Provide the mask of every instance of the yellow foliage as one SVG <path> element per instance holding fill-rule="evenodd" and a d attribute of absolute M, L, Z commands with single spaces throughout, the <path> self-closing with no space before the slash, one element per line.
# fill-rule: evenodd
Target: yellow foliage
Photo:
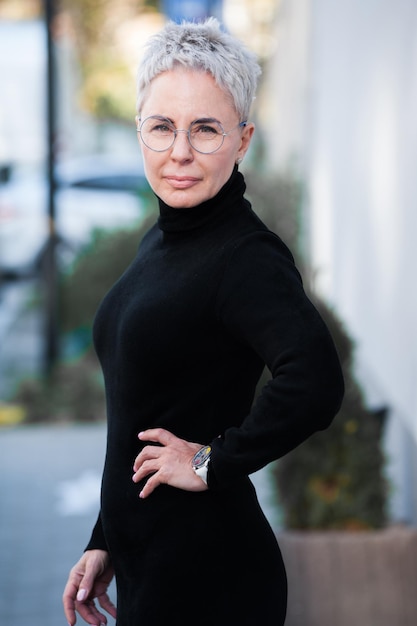
<path fill-rule="evenodd" d="M 24 421 L 26 415 L 26 411 L 22 406 L 18 405 L 12 405 L 0 404 L 0 426 L 16 425 Z"/>
<path fill-rule="evenodd" d="M 330 504 L 336 501 L 340 495 L 341 489 L 349 483 L 349 477 L 346 475 L 341 474 L 330 477 L 326 477 L 314 476 L 309 482 L 309 487 L 311 491 L 323 501 Z"/>
<path fill-rule="evenodd" d="M 350 419 L 345 423 L 344 428 L 347 434 L 352 435 L 356 433 L 358 429 L 358 423 L 355 419 Z"/>

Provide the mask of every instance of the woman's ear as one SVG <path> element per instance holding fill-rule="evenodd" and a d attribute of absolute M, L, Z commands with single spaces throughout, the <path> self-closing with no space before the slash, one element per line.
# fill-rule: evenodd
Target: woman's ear
<path fill-rule="evenodd" d="M 243 159 L 248 149 L 256 126 L 252 123 L 248 123 L 244 128 L 241 135 L 241 142 L 236 157 L 236 163 L 239 164 Z"/>

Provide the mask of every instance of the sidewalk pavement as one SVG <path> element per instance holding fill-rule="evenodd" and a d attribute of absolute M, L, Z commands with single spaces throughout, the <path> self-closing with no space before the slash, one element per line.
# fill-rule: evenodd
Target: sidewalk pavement
<path fill-rule="evenodd" d="M 61 606 L 62 591 L 70 568 L 80 556 L 87 542 L 98 511 L 98 497 L 105 442 L 105 428 L 103 424 L 84 426 L 46 426 L 20 427 L 0 430 L 0 623 L 6 626 L 56 626 L 67 624 Z"/>

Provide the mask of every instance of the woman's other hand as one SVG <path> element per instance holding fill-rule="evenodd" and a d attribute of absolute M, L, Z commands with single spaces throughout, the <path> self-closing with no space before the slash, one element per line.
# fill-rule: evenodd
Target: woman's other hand
<path fill-rule="evenodd" d="M 102 550 L 90 550 L 85 552 L 78 562 L 71 570 L 63 595 L 64 610 L 69 625 L 73 626 L 76 622 L 76 611 L 89 624 L 93 626 L 101 626 L 107 624 L 107 618 L 96 608 L 95 599 L 97 599 L 101 608 L 116 619 L 116 608 L 106 592 L 114 574 L 110 561 L 108 553 Z"/>
<path fill-rule="evenodd" d="M 134 472 L 133 481 L 137 483 L 150 475 L 139 496 L 146 499 L 160 484 L 165 484 L 188 491 L 203 491 L 208 489 L 207 485 L 194 471 L 192 467 L 192 460 L 195 454 L 203 445 L 190 442 L 180 439 L 165 429 L 157 428 L 147 430 L 138 434 L 139 440 L 162 444 L 158 446 L 152 445 L 145 446 L 136 458 L 133 468 Z"/>

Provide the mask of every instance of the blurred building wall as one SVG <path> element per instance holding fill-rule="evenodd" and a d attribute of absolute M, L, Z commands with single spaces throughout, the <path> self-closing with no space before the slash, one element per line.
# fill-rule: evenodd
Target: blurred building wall
<path fill-rule="evenodd" d="M 357 374 L 371 406 L 387 405 L 391 411 L 386 438 L 390 477 L 394 486 L 391 505 L 393 519 L 417 523 L 417 336 L 415 328 L 417 313 L 416 267 L 417 192 L 417 3 L 413 0 L 350 0 L 342 3 L 329 0 L 281 0 L 276 27 L 276 53 L 267 71 L 262 106 L 262 118 L 268 125 L 268 155 L 271 169 L 296 172 L 306 184 L 305 218 L 306 222 L 306 246 L 315 276 L 317 290 L 332 303 L 356 343 Z"/>
<path fill-rule="evenodd" d="M 40 21 L 14 21 L 0 20 L 0 152 L 0 163 L 13 164 L 20 161 L 34 163 L 45 157 L 46 116 L 45 111 L 46 75 L 46 48 L 44 26 Z"/>

